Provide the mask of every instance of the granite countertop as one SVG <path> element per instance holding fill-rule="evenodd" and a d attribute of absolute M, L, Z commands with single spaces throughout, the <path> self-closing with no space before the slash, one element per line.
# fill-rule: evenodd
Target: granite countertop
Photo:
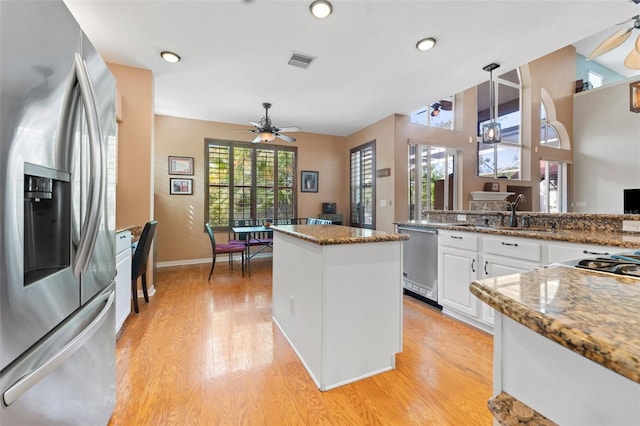
<path fill-rule="evenodd" d="M 640 279 L 595 272 L 564 266 L 554 266 L 530 272 L 475 281 L 470 284 L 470 291 L 481 300 L 508 317 L 573 351 L 635 382 L 640 384 Z"/>
<path fill-rule="evenodd" d="M 335 225 L 272 225 L 271 228 L 278 232 L 320 245 L 355 244 L 408 240 L 410 236 L 403 234 L 389 233 L 375 230 Z"/>
<path fill-rule="evenodd" d="M 405 222 L 396 222 L 401 225 L 459 231 L 473 232 L 487 234 L 539 239 L 544 240 L 550 240 L 597 245 L 637 248 L 640 243 L 640 234 L 608 231 L 602 229 L 598 230 L 553 230 L 546 228 L 542 229 L 532 228 L 511 228 L 507 226 L 487 226 L 462 223 L 457 224 L 453 223 L 445 223 L 422 221 L 409 221 Z"/>
<path fill-rule="evenodd" d="M 116 233 L 117 233 L 129 230 L 132 234 L 132 243 L 137 242 L 140 238 L 141 235 L 144 228 L 144 226 L 133 225 L 122 228 L 118 229 L 117 228 Z"/>

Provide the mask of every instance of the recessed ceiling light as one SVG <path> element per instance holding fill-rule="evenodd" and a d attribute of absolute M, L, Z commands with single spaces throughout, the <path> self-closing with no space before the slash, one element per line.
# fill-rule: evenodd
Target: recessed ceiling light
<path fill-rule="evenodd" d="M 428 37 L 421 40 L 416 43 L 416 48 L 421 51 L 426 51 L 432 49 L 436 44 L 436 39 L 432 37 Z"/>
<path fill-rule="evenodd" d="M 160 55 L 162 59 L 170 63 L 176 63 L 180 61 L 181 57 L 175 53 L 168 51 L 162 51 Z"/>
<path fill-rule="evenodd" d="M 310 10 L 313 16 L 320 19 L 324 18 L 328 16 L 332 13 L 332 6 L 330 2 L 326 0 L 314 0 L 310 5 Z"/>

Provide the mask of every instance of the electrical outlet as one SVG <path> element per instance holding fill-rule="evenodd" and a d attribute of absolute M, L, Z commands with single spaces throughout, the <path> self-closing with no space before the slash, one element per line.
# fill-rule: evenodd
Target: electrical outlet
<path fill-rule="evenodd" d="M 456 218 L 458 220 L 456 221 L 466 222 L 467 218 L 465 214 L 458 214 Z"/>
<path fill-rule="evenodd" d="M 623 232 L 640 232 L 640 221 L 624 220 L 623 220 L 622 224 L 622 228 Z"/>
<path fill-rule="evenodd" d="M 294 307 L 295 309 L 294 297 L 290 295 L 289 298 L 289 309 L 291 314 L 293 315 L 295 311 Z"/>

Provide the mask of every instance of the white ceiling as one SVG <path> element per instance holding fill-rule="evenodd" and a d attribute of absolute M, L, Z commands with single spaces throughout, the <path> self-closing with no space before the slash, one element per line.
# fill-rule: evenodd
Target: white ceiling
<path fill-rule="evenodd" d="M 609 27 L 640 12 L 640 7 L 627 0 L 530 0 L 471 1 L 449 0 L 408 1 L 404 0 L 332 0 L 334 13 L 322 21 L 311 16 L 308 7 L 311 0 L 139 1 L 64 0 L 105 61 L 152 70 L 154 77 L 155 112 L 159 114 L 241 124 L 259 120 L 263 115 L 262 102 L 272 102 L 270 114 L 276 126 L 297 126 L 308 132 L 346 136 L 393 113 L 407 114 L 433 101 L 466 89 L 488 79 L 488 73 L 481 68 L 492 62 L 501 64 L 498 74 L 601 31 L 601 39 L 613 32 Z M 316 61 L 306 70 L 286 65 L 289 54 L 293 51 L 317 57 Z M 414 47 L 417 40 L 431 35 L 438 40 L 437 48 L 421 53 Z M 161 50 L 171 50 L 182 56 L 179 64 L 167 64 L 158 57 Z M 634 31 L 633 41 L 640 31 Z"/>

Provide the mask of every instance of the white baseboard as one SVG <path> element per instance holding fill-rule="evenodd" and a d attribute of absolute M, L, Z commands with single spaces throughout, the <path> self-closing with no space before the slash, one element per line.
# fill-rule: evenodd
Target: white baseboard
<path fill-rule="evenodd" d="M 202 258 L 200 259 L 192 259 L 172 261 L 157 262 L 156 266 L 159 269 L 180 266 L 186 266 L 200 264 L 211 264 L 211 258 Z M 272 257 L 272 253 L 268 252 L 269 253 L 263 253 L 257 254 L 254 258 Z M 240 261 L 240 258 L 236 256 L 235 259 Z M 228 258 L 228 256 L 225 256 L 225 262 Z"/>

